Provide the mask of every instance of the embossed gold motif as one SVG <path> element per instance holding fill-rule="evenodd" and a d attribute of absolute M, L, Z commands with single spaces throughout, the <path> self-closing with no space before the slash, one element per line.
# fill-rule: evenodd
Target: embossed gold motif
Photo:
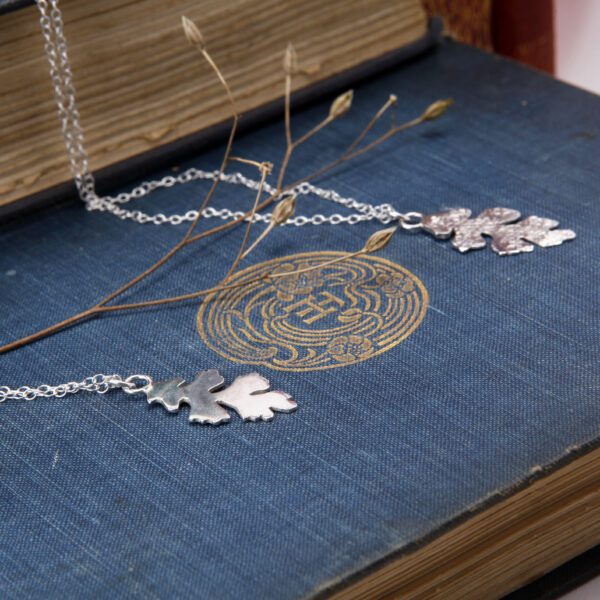
<path fill-rule="evenodd" d="M 217 353 L 231 360 L 248 364 L 260 364 L 276 369 L 292 371 L 305 371 L 338 367 L 360 362 L 389 350 L 412 333 L 424 318 L 428 302 L 428 294 L 420 280 L 407 270 L 387 260 L 371 255 L 361 255 L 329 266 L 279 278 L 265 279 L 219 292 L 207 297 L 201 306 L 197 318 L 198 330 L 206 344 Z M 266 272 L 283 273 L 305 269 L 336 258 L 341 252 L 314 252 L 282 257 L 253 266 L 235 274 L 229 283 L 239 283 L 252 280 Z"/>

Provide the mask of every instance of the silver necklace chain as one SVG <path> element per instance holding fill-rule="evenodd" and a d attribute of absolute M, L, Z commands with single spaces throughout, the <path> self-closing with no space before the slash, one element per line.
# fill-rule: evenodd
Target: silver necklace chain
<path fill-rule="evenodd" d="M 41 397 L 55 397 L 59 398 L 82 391 L 89 391 L 103 394 L 115 388 L 121 388 L 130 393 L 135 393 L 151 382 L 150 376 L 142 375 L 133 375 L 123 380 L 119 374 L 111 375 L 98 374 L 86 378 L 80 382 L 70 382 L 54 386 L 48 385 L 42 385 L 38 387 L 23 386 L 15 389 L 5 386 L 0 386 L 0 403 L 8 399 L 27 400 L 32 400 Z M 142 387 L 137 387 L 136 382 L 143 381 Z"/>
<path fill-rule="evenodd" d="M 196 220 L 198 213 L 195 209 L 182 214 L 166 215 L 162 213 L 148 214 L 138 209 L 130 210 L 122 206 L 132 200 L 142 198 L 158 188 L 166 188 L 199 180 L 216 180 L 220 171 L 206 171 L 192 167 L 177 175 L 169 175 L 157 180 L 145 181 L 130 191 L 113 196 L 100 196 L 96 193 L 94 176 L 90 170 L 79 113 L 76 105 L 72 71 L 69 61 L 61 11 L 58 5 L 60 0 L 37 0 L 42 34 L 45 40 L 44 48 L 50 67 L 50 75 L 69 164 L 80 197 L 88 210 L 107 212 L 121 219 L 128 219 L 140 224 L 151 223 L 156 225 L 167 224 L 175 225 Z M 305 182 L 284 193 L 298 196 L 312 194 L 355 211 L 352 215 L 335 214 L 291 217 L 285 224 L 294 226 L 330 224 L 335 225 L 344 223 L 352 225 L 364 221 L 377 220 L 384 224 L 399 219 L 406 226 L 411 226 L 421 218 L 420 213 L 399 213 L 389 204 L 374 205 L 343 196 L 332 190 L 327 190 Z M 62 397 L 82 391 L 105 393 L 112 389 L 120 388 L 129 393 L 140 392 L 152 380 L 146 375 L 136 375 L 123 379 L 118 375 L 97 374 L 78 382 L 70 382 L 54 386 L 44 385 L 37 387 L 23 386 L 14 390 L 7 386 L 0 386 L 0 403 L 8 399 L 31 400 L 42 397 Z M 232 174 L 221 173 L 220 180 L 226 183 L 244 186 L 257 192 L 260 183 L 237 172 Z M 244 212 L 208 207 L 202 213 L 203 218 L 237 219 L 243 216 Z M 269 223 L 272 213 L 254 214 L 254 222 Z M 264 191 L 271 195 L 275 194 L 275 188 L 265 182 Z M 144 382 L 142 387 L 135 386 L 140 380 Z"/>
<path fill-rule="evenodd" d="M 184 214 L 167 215 L 160 213 L 151 215 L 136 209 L 130 210 L 122 207 L 126 202 L 144 197 L 154 190 L 201 179 L 216 180 L 219 171 L 207 171 L 191 168 L 178 175 L 170 175 L 158 180 L 146 181 L 127 193 L 121 193 L 116 196 L 98 196 L 95 191 L 95 182 L 88 163 L 88 155 L 85 149 L 80 117 L 76 104 L 72 73 L 68 56 L 62 17 L 57 0 L 37 0 L 42 33 L 45 39 L 45 50 L 50 66 L 50 74 L 63 135 L 71 170 L 80 197 L 85 203 L 88 210 L 97 210 L 110 213 L 122 219 L 128 219 L 138 223 L 167 224 L 176 225 L 196 219 L 198 212 L 192 209 Z M 330 215 L 296 216 L 289 219 L 286 224 L 300 226 L 308 224 L 319 225 L 326 223 L 336 225 L 344 223 L 352 225 L 364 221 L 377 220 L 385 224 L 397 219 L 412 226 L 421 217 L 420 213 L 413 212 L 405 214 L 395 211 L 390 204 L 373 205 L 342 196 L 333 190 L 326 190 L 305 182 L 286 192 L 286 194 L 304 195 L 311 194 L 354 210 L 356 214 L 346 215 L 336 214 Z M 238 173 L 220 175 L 223 182 L 245 186 L 253 190 L 258 190 L 259 182 Z M 203 211 L 203 218 L 215 217 L 227 220 L 240 218 L 244 213 L 240 211 L 232 211 L 226 208 L 218 210 L 210 207 Z M 254 221 L 268 223 L 271 213 L 255 214 Z M 265 183 L 264 190 L 271 195 L 275 193 L 275 188 Z"/>
<path fill-rule="evenodd" d="M 107 211 L 122 219 L 131 219 L 139 223 L 152 223 L 157 225 L 167 223 L 176 225 L 196 219 L 197 211 L 191 210 L 182 215 L 166 215 L 162 213 L 150 215 L 138 210 L 128 210 L 120 206 L 135 198 L 141 198 L 158 188 L 166 188 L 196 180 L 215 180 L 219 175 L 219 171 L 206 171 L 192 167 L 180 174 L 166 176 L 159 180 L 144 182 L 128 193 L 121 193 L 116 196 L 97 197 L 88 201 L 89 210 Z M 322 189 L 307 182 L 303 182 L 284 193 L 297 196 L 313 194 L 356 211 L 356 214 L 346 215 L 335 214 L 327 216 L 316 214 L 311 217 L 301 216 L 292 217 L 284 224 L 299 226 L 308 224 L 319 225 L 325 223 L 336 225 L 342 223 L 354 224 L 375 219 L 385 224 L 400 218 L 407 219 L 414 218 L 417 213 L 399 213 L 389 204 L 373 205 L 342 196 L 333 190 Z M 260 183 L 237 172 L 232 174 L 222 173 L 219 180 L 228 183 L 244 186 L 255 191 L 259 189 Z M 203 218 L 217 217 L 225 220 L 238 219 L 244 215 L 244 211 L 232 211 L 226 208 L 220 209 L 209 207 L 203 211 Z M 255 222 L 269 223 L 272 213 L 257 213 L 254 217 Z M 264 191 L 271 195 L 275 194 L 275 188 L 266 182 L 263 187 Z"/>
<path fill-rule="evenodd" d="M 139 210 L 129 210 L 121 206 L 134 199 L 142 198 L 154 190 L 203 179 L 215 181 L 218 176 L 224 182 L 243 186 L 256 191 L 261 184 L 238 173 L 228 174 L 191 168 L 177 175 L 169 175 L 157 180 L 143 182 L 128 193 L 101 197 L 96 194 L 94 178 L 90 171 L 79 114 L 76 105 L 72 74 L 63 29 L 63 23 L 57 0 L 37 0 L 41 26 L 61 126 L 71 170 L 81 199 L 89 210 L 100 210 L 139 223 L 167 224 L 176 225 L 197 219 L 197 211 L 191 210 L 182 215 L 147 214 Z M 553 246 L 575 237 L 572 230 L 554 230 L 557 221 L 532 217 L 514 225 L 521 214 L 517 211 L 501 208 L 488 209 L 474 219 L 470 219 L 471 210 L 457 209 L 427 216 L 417 212 L 399 213 L 389 204 L 374 205 L 343 197 L 333 190 L 325 190 L 304 181 L 285 194 L 303 195 L 312 194 L 355 211 L 350 215 L 330 215 L 296 216 L 284 223 L 297 226 L 346 223 L 351 225 L 375 219 L 385 224 L 397 219 L 404 229 L 420 228 L 436 237 L 446 239 L 459 228 L 460 234 L 451 243 L 461 252 L 485 246 L 481 233 L 493 237 L 492 249 L 499 254 L 506 255 L 532 250 L 533 246 L 528 240 L 540 246 Z M 81 391 L 104 393 L 118 387 L 129 393 L 146 392 L 149 402 L 154 401 L 152 379 L 146 375 L 136 375 L 123 379 L 118 375 L 97 374 L 80 382 L 70 382 L 56 386 L 44 385 L 37 387 L 22 386 L 16 389 L 0 385 L 0 403 L 8 399 L 30 400 L 41 397 L 60 397 Z M 207 207 L 202 214 L 204 218 L 216 217 L 227 220 L 240 218 L 244 212 Z M 265 412 L 239 412 L 251 421 L 260 418 L 269 419 L 273 414 L 270 409 Z M 254 215 L 254 221 L 268 223 L 272 214 L 267 213 Z M 215 422 L 211 416 L 196 415 L 191 419 L 203 422 Z M 169 400 L 161 395 L 160 400 L 168 410 L 174 409 Z M 277 190 L 265 183 L 264 190 L 272 196 Z M 294 409 L 291 405 L 276 410 L 287 412 Z M 166 387 L 176 380 L 156 385 Z M 213 376 L 217 371 L 206 371 Z"/>

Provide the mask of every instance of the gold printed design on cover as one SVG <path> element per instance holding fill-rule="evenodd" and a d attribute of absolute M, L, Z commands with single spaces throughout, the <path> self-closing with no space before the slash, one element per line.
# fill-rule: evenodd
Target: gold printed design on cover
<path fill-rule="evenodd" d="M 339 367 L 363 361 L 389 350 L 412 333 L 423 319 L 428 303 L 427 290 L 416 276 L 392 262 L 372 255 L 356 257 L 318 269 L 279 278 L 266 279 L 219 292 L 207 297 L 201 306 L 197 318 L 198 330 L 205 343 L 221 356 L 237 362 L 264 365 L 278 370 L 301 371 Z M 238 283 L 255 279 L 265 272 L 284 273 L 305 269 L 340 256 L 341 252 L 313 252 L 278 258 L 248 268 L 235 274 L 229 283 Z"/>

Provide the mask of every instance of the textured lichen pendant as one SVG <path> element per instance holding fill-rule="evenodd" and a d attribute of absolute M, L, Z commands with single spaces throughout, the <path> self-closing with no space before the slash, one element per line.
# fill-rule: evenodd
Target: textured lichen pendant
<path fill-rule="evenodd" d="M 556 246 L 576 237 L 575 231 L 567 229 L 554 229 L 560 224 L 555 220 L 531 216 L 519 222 L 520 214 L 517 210 L 505 208 L 491 208 L 485 210 L 475 218 L 471 218 L 471 209 L 459 208 L 424 216 L 418 225 L 425 231 L 440 239 L 448 239 L 453 234 L 452 246 L 460 252 L 486 247 L 485 235 L 491 238 L 491 248 L 500 255 L 512 255 L 524 252 L 531 252 L 534 248 L 533 244 L 542 247 Z"/>

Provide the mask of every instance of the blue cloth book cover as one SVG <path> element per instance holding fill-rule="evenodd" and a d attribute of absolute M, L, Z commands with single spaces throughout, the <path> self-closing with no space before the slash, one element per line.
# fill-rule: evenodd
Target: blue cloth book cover
<path fill-rule="evenodd" d="M 476 216 L 488 208 L 502 207 L 553 220 L 576 233 L 576 239 L 512 256 L 500 256 L 489 247 L 464 253 L 421 231 L 399 229 L 384 250 L 277 280 L 256 280 L 257 274 L 297 271 L 357 250 L 382 225 L 378 221 L 277 227 L 243 263 L 231 281 L 247 283 L 207 298 L 95 316 L 0 357 L 0 384 L 13 387 L 78 381 L 94 373 L 149 374 L 156 382 L 179 378 L 191 383 L 199 371 L 216 369 L 228 383 L 255 370 L 298 403 L 296 412 L 276 413 L 271 422 L 245 422 L 230 408 L 230 421 L 219 426 L 189 424 L 187 408 L 173 413 L 123 390 L 26 401 L 7 400 L 0 405 L 0 595 L 4 598 L 152 598 L 281 599 L 327 597 L 383 597 L 375 582 L 365 591 L 351 587 L 431 547 L 460 527 L 504 530 L 490 516 L 517 497 L 539 489 L 528 511 L 543 497 L 544 482 L 555 476 L 586 500 L 560 517 L 565 521 L 584 513 L 597 516 L 562 542 L 571 556 L 598 543 L 598 471 L 595 456 L 600 425 L 599 311 L 600 100 L 592 95 L 483 52 L 450 43 L 355 87 L 352 110 L 295 151 L 286 176 L 293 182 L 337 159 L 391 94 L 398 95 L 397 123 L 414 119 L 436 98 L 453 97 L 454 105 L 442 118 L 408 130 L 312 182 L 347 199 L 427 214 L 466 207 Z M 165 255 L 182 237 L 185 226 L 139 224 L 71 202 L 4 225 L 0 234 L 1 344 L 9 343 L 85 310 Z M 185 294 L 218 284 L 236 256 L 244 229 L 238 227 L 195 242 L 119 299 L 131 303 Z M 150 213 L 183 214 L 199 206 L 211 183 L 201 180 L 160 189 L 126 207 Z M 284 125 L 273 121 L 235 139 L 234 155 L 279 163 L 285 149 Z M 448 574 L 426 597 L 394 583 L 400 597 L 495 598 L 554 565 L 549 561 L 516 574 L 513 587 L 494 584 L 461 592 Z M 248 211 L 254 192 L 222 182 L 211 205 L 216 210 Z M 313 194 L 298 196 L 297 215 L 355 215 L 350 209 Z M 327 115 L 332 96 L 292 114 L 293 136 L 302 135 Z M 216 147 L 155 176 L 174 176 L 192 167 L 211 170 L 219 167 L 223 149 Z M 577 463 L 586 471 L 586 490 L 577 488 L 578 478 L 561 470 Z M 468 564 L 485 553 L 483 532 Z M 221 222 L 216 217 L 200 222 L 199 232 Z M 235 165 L 245 176 L 257 178 L 252 166 Z M 540 556 L 551 543 L 540 534 Z M 451 543 L 438 550 L 451 556 Z M 265 227 L 258 223 L 252 239 Z"/>

